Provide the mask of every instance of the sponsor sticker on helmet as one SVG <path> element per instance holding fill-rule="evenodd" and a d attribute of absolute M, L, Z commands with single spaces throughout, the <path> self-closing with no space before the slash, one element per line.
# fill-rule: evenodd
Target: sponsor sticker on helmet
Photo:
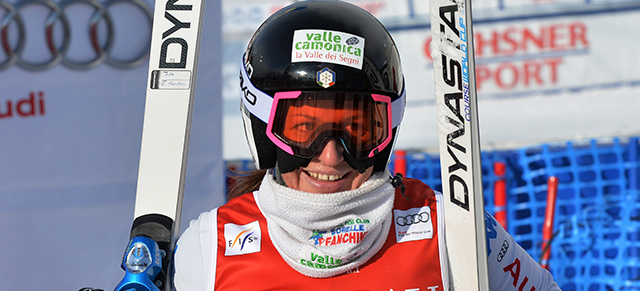
<path fill-rule="evenodd" d="M 433 224 L 431 218 L 431 212 L 430 207 L 426 206 L 421 208 L 413 208 L 405 211 L 394 209 L 394 221 L 396 233 L 396 238 L 398 243 L 433 238 Z"/>
<path fill-rule="evenodd" d="M 360 69 L 362 69 L 364 52 L 365 39 L 358 36 L 342 32 L 327 30 L 307 29 L 305 30 L 295 30 L 293 38 L 291 60 L 292 63 L 301 62 L 317 62 L 332 63 Z"/>
<path fill-rule="evenodd" d="M 231 223 L 224 224 L 224 235 L 226 244 L 225 255 L 226 256 L 240 255 L 260 252 L 261 241 L 261 232 L 258 220 L 245 225 L 239 225 Z"/>

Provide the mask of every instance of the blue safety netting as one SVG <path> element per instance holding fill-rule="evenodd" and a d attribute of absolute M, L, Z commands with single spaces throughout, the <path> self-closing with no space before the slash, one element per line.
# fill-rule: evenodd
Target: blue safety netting
<path fill-rule="evenodd" d="M 556 280 L 563 290 L 640 290 L 640 211 L 638 183 L 638 137 L 633 137 L 623 143 L 617 138 L 606 140 L 591 140 L 585 143 L 569 142 L 561 144 L 546 144 L 520 149 L 518 153 L 518 166 L 522 171 L 518 184 L 508 189 L 508 205 L 509 231 L 520 244 L 536 259 L 541 255 L 541 233 L 546 205 L 547 177 L 556 176 L 559 182 L 554 224 L 555 235 L 552 241 L 550 268 Z"/>

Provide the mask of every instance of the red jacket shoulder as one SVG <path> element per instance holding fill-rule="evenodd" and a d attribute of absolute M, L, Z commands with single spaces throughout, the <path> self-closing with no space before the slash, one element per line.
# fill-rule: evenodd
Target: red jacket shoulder
<path fill-rule="evenodd" d="M 396 188 L 395 199 L 395 204 L 397 209 L 401 209 L 411 207 L 417 205 L 434 205 L 435 201 L 435 193 L 429 186 L 425 184 L 421 181 L 417 179 L 411 178 L 404 178 L 403 183 L 406 188 L 404 195 L 401 192 L 400 187 Z"/>

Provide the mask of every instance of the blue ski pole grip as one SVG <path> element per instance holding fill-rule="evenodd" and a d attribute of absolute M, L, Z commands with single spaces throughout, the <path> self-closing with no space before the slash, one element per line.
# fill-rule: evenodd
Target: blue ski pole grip
<path fill-rule="evenodd" d="M 116 287 L 114 291 L 161 291 L 154 282 L 155 279 L 162 269 L 162 258 L 160 249 L 157 243 L 148 237 L 138 236 L 132 238 L 129 243 L 125 252 L 121 266 L 126 272 L 125 276 Z"/>

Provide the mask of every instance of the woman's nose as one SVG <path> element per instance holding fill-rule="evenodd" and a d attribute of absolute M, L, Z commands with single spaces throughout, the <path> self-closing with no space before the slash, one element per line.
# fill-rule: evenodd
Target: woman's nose
<path fill-rule="evenodd" d="M 339 163 L 344 160 L 343 154 L 344 148 L 342 144 L 339 140 L 335 139 L 330 139 L 325 142 L 321 150 L 316 156 L 319 160 L 326 164 L 331 166 Z"/>

